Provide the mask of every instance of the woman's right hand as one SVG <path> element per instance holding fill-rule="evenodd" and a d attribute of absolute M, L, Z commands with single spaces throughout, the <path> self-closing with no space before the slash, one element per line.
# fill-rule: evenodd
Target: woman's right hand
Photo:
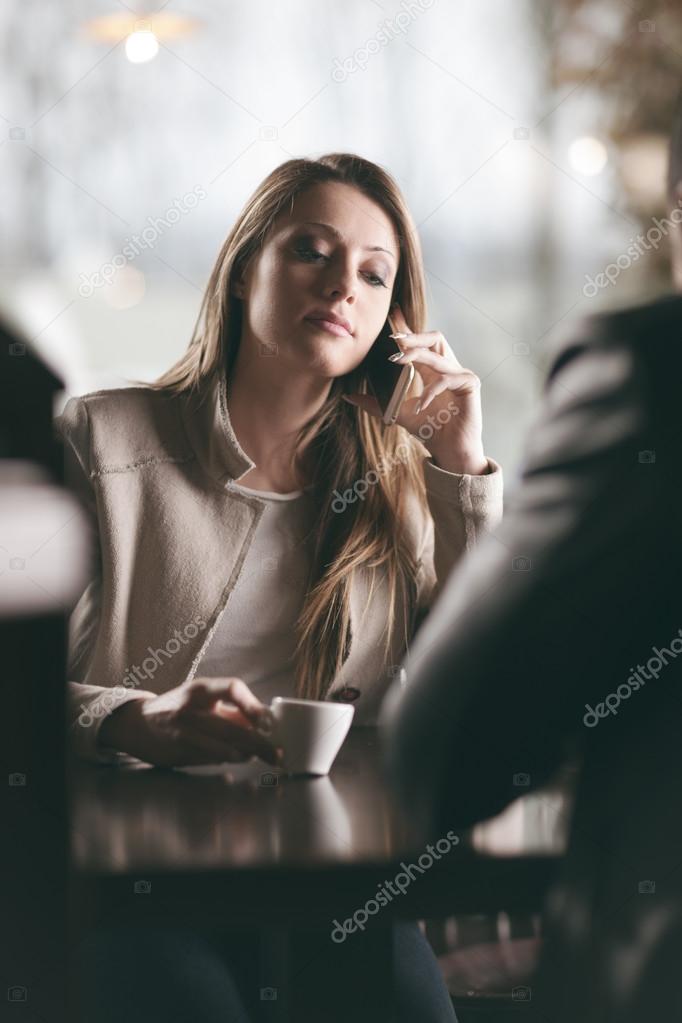
<path fill-rule="evenodd" d="M 131 700 L 114 710 L 102 723 L 99 734 L 100 744 L 122 751 L 153 765 L 171 767 L 247 760 L 254 755 L 274 765 L 279 765 L 279 751 L 255 729 L 268 709 L 254 695 L 242 679 L 199 677 L 156 696 Z"/>

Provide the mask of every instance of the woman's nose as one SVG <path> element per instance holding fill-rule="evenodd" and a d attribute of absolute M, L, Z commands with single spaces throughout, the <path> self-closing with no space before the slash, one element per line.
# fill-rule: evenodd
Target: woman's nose
<path fill-rule="evenodd" d="M 344 299 L 350 302 L 354 301 L 357 284 L 354 270 L 349 266 L 345 264 L 343 265 L 329 268 L 329 276 L 325 286 L 328 293 L 338 299 Z"/>

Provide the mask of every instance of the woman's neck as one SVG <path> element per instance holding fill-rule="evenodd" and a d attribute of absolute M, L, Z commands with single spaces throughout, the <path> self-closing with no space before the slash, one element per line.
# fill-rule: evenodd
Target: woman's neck
<path fill-rule="evenodd" d="M 279 370 L 277 366 L 265 367 L 263 363 L 277 363 L 276 359 L 259 358 L 244 365 L 239 358 L 227 378 L 227 404 L 231 424 L 240 446 L 256 465 L 238 481 L 249 487 L 283 493 L 302 489 L 312 481 L 302 477 L 295 464 L 295 442 L 300 430 L 320 409 L 328 395 L 331 382 L 308 378 L 292 380 L 281 374 L 276 382 L 274 376 Z"/>

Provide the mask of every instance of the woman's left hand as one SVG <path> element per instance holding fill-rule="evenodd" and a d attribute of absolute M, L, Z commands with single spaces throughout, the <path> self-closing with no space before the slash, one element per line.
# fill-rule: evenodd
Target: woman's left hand
<path fill-rule="evenodd" d="M 399 306 L 393 306 L 390 315 L 400 335 L 395 339 L 404 353 L 396 361 L 398 365 L 414 362 L 425 387 L 420 397 L 407 399 L 402 403 L 396 421 L 424 444 L 436 465 L 447 471 L 458 473 L 485 474 L 490 470 L 482 445 L 482 415 L 480 395 L 481 380 L 471 371 L 462 367 L 441 331 L 412 333 Z M 380 420 L 382 414 L 378 402 L 373 395 L 355 394 L 347 396 L 351 402 Z"/>

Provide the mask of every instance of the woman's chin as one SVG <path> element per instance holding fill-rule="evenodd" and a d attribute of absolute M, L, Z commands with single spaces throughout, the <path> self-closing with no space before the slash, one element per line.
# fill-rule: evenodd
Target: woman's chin
<path fill-rule="evenodd" d="M 331 337 L 327 338 L 321 338 L 300 347 L 299 358 L 307 368 L 313 367 L 330 376 L 341 376 L 351 371 L 354 367 L 354 354 L 342 339 Z"/>

